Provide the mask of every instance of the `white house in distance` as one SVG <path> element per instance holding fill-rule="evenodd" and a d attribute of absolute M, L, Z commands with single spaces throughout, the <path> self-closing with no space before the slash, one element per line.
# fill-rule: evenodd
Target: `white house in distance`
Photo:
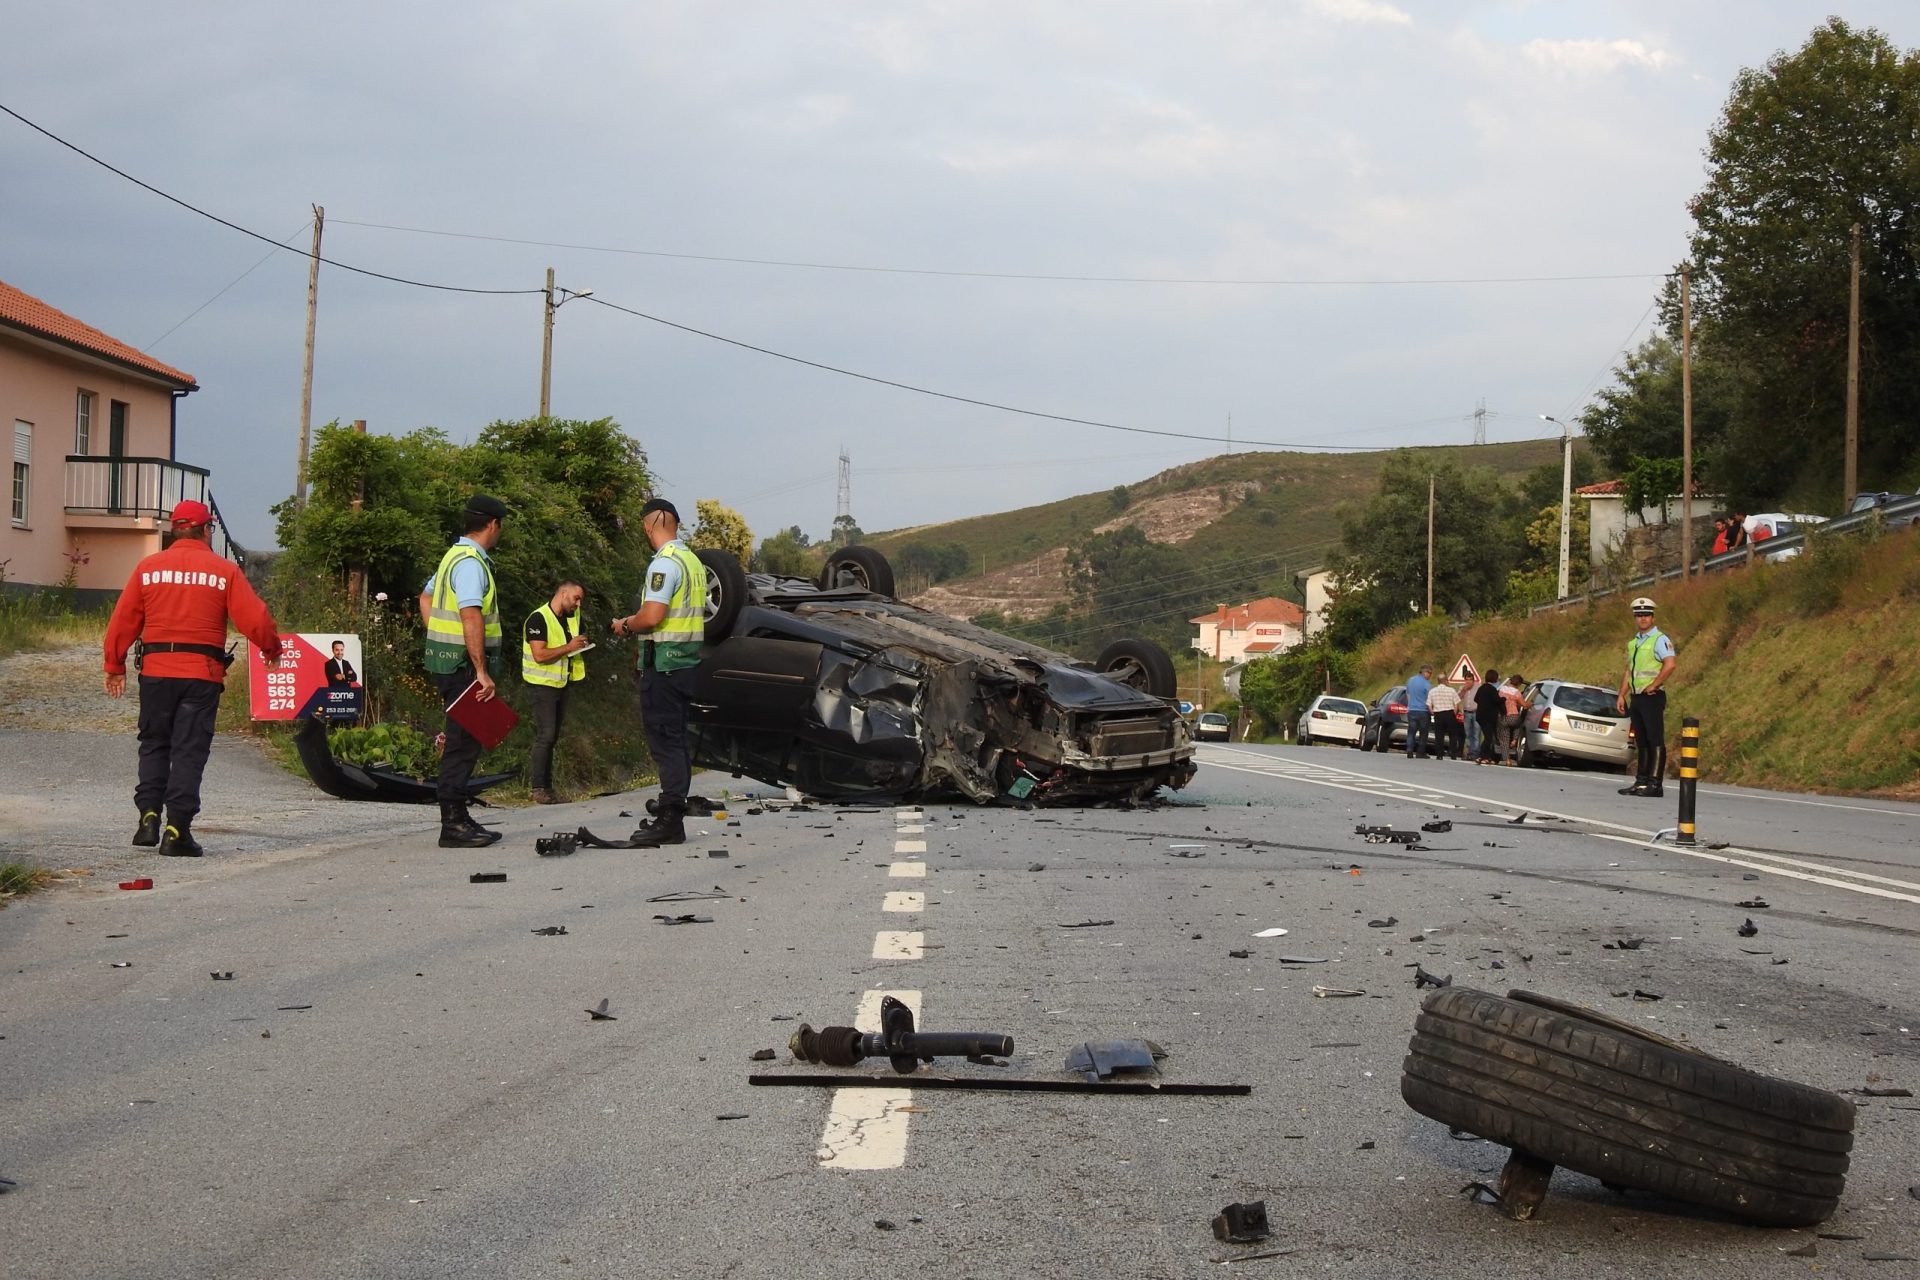
<path fill-rule="evenodd" d="M 1636 513 L 1627 511 L 1625 497 L 1626 487 L 1623 481 L 1616 479 L 1581 487 L 1573 492 L 1587 503 L 1590 521 L 1590 563 L 1597 567 L 1606 564 L 1612 550 L 1623 544 L 1628 528 L 1659 525 L 1678 521 L 1682 497 L 1678 494 L 1669 496 L 1664 507 L 1657 505 L 1646 507 Z M 1702 493 L 1695 484 L 1693 518 L 1710 522 L 1717 504 L 1716 495 Z"/>
<path fill-rule="evenodd" d="M 1276 597 L 1268 597 L 1237 605 L 1220 604 L 1214 612 L 1189 620 L 1199 629 L 1191 647 L 1220 661 L 1232 663 L 1276 653 L 1299 644 L 1305 635 L 1305 612 L 1300 606 Z"/>
<path fill-rule="evenodd" d="M 1331 601 L 1334 575 L 1332 571 L 1323 567 L 1318 567 L 1295 574 L 1305 601 L 1303 631 L 1304 636 L 1309 638 L 1326 626 L 1326 613 Z"/>

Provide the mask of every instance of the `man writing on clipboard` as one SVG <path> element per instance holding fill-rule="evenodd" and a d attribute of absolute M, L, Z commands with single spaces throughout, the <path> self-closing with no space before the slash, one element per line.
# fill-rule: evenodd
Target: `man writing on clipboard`
<path fill-rule="evenodd" d="M 533 710 L 535 731 L 529 766 L 531 800 L 538 804 L 553 804 L 561 801 L 552 788 L 552 758 L 564 721 L 570 684 L 586 679 L 586 665 L 581 653 L 595 646 L 581 634 L 580 610 L 585 594 L 580 583 L 569 580 L 560 583 L 550 601 L 527 616 L 522 643 L 522 674 Z"/>
<path fill-rule="evenodd" d="M 441 692 L 443 705 L 450 707 L 473 685 L 476 702 L 488 703 L 498 696 L 491 673 L 499 664 L 502 640 L 496 583 L 488 555 L 498 545 L 507 508 L 498 498 L 478 493 L 469 498 L 462 515 L 462 536 L 452 544 L 418 597 L 425 628 L 425 666 Z M 480 741 L 449 714 L 444 728 L 445 742 L 438 777 L 437 794 L 441 812 L 440 848 L 486 847 L 502 836 L 476 823 L 467 811 L 468 783 L 483 748 Z"/>

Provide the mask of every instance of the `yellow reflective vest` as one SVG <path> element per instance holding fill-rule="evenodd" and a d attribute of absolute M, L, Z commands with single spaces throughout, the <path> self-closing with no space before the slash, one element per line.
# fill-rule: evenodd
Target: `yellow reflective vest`
<path fill-rule="evenodd" d="M 549 604 L 539 607 L 528 619 L 528 626 L 522 633 L 522 679 L 529 684 L 561 688 L 586 678 L 586 666 L 583 654 L 577 653 L 542 664 L 535 660 L 532 644 L 526 633 L 536 618 L 544 624 L 544 642 L 549 651 L 561 648 L 579 633 L 580 625 L 578 614 L 574 615 L 575 627 L 571 633 Z"/>
<path fill-rule="evenodd" d="M 680 582 L 668 602 L 666 615 L 658 626 L 646 634 L 653 643 L 655 670 L 668 672 L 698 665 L 704 634 L 708 588 L 706 568 L 695 554 L 677 541 L 664 545 L 656 554 L 673 560 L 681 569 Z"/>
<path fill-rule="evenodd" d="M 464 628 L 452 582 L 452 570 L 459 561 L 468 557 L 478 560 L 487 578 L 481 605 L 483 620 L 485 655 L 490 673 L 497 668 L 502 642 L 502 633 L 498 612 L 496 581 L 487 558 L 472 544 L 457 541 L 445 553 L 436 571 L 426 623 L 425 666 L 432 674 L 450 674 L 459 670 L 468 662 Z"/>

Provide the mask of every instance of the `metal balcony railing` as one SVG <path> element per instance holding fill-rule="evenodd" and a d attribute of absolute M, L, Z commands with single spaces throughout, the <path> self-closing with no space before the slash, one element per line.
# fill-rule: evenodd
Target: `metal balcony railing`
<path fill-rule="evenodd" d="M 205 503 L 218 517 L 218 507 L 212 498 L 208 470 L 158 457 L 109 457 L 68 455 L 66 461 L 64 508 L 70 514 L 96 516 L 120 516 L 153 521 L 162 526 L 176 504 L 189 499 Z M 229 536 L 217 517 L 208 541 L 213 550 L 224 557 L 238 560 L 245 552 Z"/>

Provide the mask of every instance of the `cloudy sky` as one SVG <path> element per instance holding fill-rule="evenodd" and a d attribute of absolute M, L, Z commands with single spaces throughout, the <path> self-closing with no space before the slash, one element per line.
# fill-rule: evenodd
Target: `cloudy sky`
<path fill-rule="evenodd" d="M 1738 69 L 1803 42 L 1834 1 L 1395 3 L 1379 0 L 795 3 L 349 3 L 11 5 L 0 50 L 0 104 L 178 198 L 299 249 L 284 253 L 176 207 L 0 115 L 0 277 L 196 375 L 204 389 L 183 403 L 180 459 L 212 468 L 219 502 L 243 543 L 270 542 L 269 506 L 292 491 L 311 203 L 326 207 L 326 256 L 375 271 L 481 290 L 538 289 L 551 265 L 563 287 L 596 292 L 557 313 L 552 410 L 563 417 L 613 416 L 644 444 L 670 497 L 728 501 L 763 535 L 793 523 L 821 535 L 834 515 L 836 454 L 852 455 L 852 514 L 870 531 L 1012 507 L 1137 479 L 1226 445 L 1076 425 L 937 398 L 800 365 L 598 305 L 602 301 L 775 352 L 977 401 L 1144 429 L 1283 444 L 1372 447 L 1471 440 L 1473 406 L 1484 398 L 1491 440 L 1543 435 L 1537 415 L 1574 413 L 1646 317 L 1661 274 L 1680 259 L 1705 136 Z M 323 267 L 314 420 L 365 418 L 376 432 L 437 425 L 457 438 L 537 410 L 542 300 L 415 288 Z M 1911 3 L 1861 0 L 1844 13 L 1909 47 L 1920 40 Z"/>

